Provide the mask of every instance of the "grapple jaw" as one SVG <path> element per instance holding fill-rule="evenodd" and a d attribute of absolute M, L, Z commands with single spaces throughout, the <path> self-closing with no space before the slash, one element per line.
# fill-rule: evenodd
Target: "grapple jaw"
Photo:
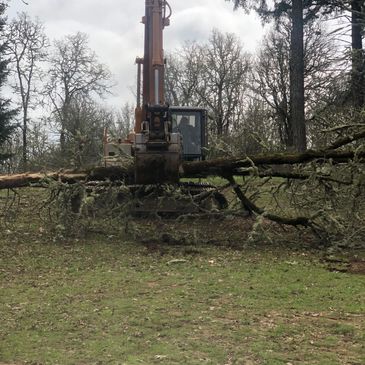
<path fill-rule="evenodd" d="M 181 166 L 182 156 L 182 143 L 180 133 L 172 133 L 172 129 L 171 114 L 168 105 L 146 105 L 144 108 L 146 112 L 146 119 L 142 124 L 142 128 L 141 133 L 136 133 L 134 143 L 135 165 L 135 180 L 136 184 L 154 184 L 177 183 L 179 179 L 179 170 Z"/>
<path fill-rule="evenodd" d="M 136 134 L 135 147 L 135 180 L 136 184 L 152 184 L 175 183 L 179 182 L 179 173 L 181 166 L 181 138 L 179 133 L 171 133 L 169 137 L 169 142 L 145 141 L 149 136 L 142 134 Z"/>

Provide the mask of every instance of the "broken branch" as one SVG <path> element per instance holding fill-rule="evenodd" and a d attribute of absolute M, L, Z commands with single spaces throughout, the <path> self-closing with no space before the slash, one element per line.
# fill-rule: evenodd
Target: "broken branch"
<path fill-rule="evenodd" d="M 311 226 L 311 222 L 309 218 L 305 217 L 300 217 L 292 218 L 284 217 L 269 213 L 255 205 L 255 204 L 246 197 L 232 175 L 224 176 L 230 183 L 238 198 L 241 202 L 244 208 L 248 210 L 251 214 L 254 213 L 258 215 L 262 215 L 266 218 L 277 223 L 282 224 L 296 226 L 302 226 L 307 227 Z"/>

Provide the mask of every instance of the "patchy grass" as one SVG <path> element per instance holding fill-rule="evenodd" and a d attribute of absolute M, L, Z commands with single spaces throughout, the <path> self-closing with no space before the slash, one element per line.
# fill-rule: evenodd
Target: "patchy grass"
<path fill-rule="evenodd" d="M 185 222 L 178 227 L 185 239 L 177 240 L 176 225 L 171 231 L 175 233 L 174 239 L 159 239 L 143 236 L 143 225 L 152 226 L 153 222 L 138 221 L 138 238 L 134 239 L 125 235 L 94 233 L 84 238 L 65 238 L 49 235 L 45 226 L 34 217 L 34 205 L 28 202 L 25 206 L 28 216 L 22 207 L 20 221 L 2 231 L 0 238 L 0 363 L 13 364 L 224 364 L 329 364 L 361 364 L 365 362 L 364 344 L 365 276 L 326 270 L 319 253 L 306 250 L 288 249 L 278 243 L 267 246 L 248 242 L 244 233 L 246 221 Z M 156 222 L 155 229 L 163 232 L 173 222 Z M 228 237 L 235 242 L 234 248 L 226 248 Z M 201 239 L 214 233 L 217 237 L 215 241 Z"/>

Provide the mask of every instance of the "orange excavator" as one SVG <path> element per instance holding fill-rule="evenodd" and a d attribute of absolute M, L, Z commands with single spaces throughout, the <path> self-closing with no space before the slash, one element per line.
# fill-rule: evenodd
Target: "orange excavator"
<path fill-rule="evenodd" d="M 123 164 L 128 159 L 134 159 L 134 181 L 128 181 L 129 190 L 136 199 L 136 205 L 131 209 L 133 213 L 174 214 L 195 213 L 212 209 L 223 209 L 227 207 L 227 202 L 223 194 L 215 187 L 206 183 L 186 182 L 178 182 L 182 169 L 182 162 L 186 160 L 191 161 L 204 159 L 207 142 L 207 111 L 203 108 L 170 106 L 165 97 L 165 74 L 166 62 L 163 49 L 163 30 L 170 25 L 171 8 L 167 0 L 145 0 L 145 15 L 142 19 L 145 28 L 144 57 L 136 59 L 137 69 L 137 104 L 135 112 L 135 125 L 134 130 L 124 142 L 122 139 L 110 140 L 105 133 L 104 140 L 104 161 L 106 166 Z"/>
<path fill-rule="evenodd" d="M 164 28 L 170 25 L 170 19 L 172 12 L 169 3 L 165 0 L 145 0 L 145 15 L 142 19 L 145 28 L 144 57 L 136 59 L 137 69 L 137 104 L 135 112 L 135 123 L 134 132 L 130 134 L 126 141 L 118 140 L 109 140 L 105 135 L 104 148 L 104 160 L 106 165 L 113 165 L 121 153 L 134 157 L 135 175 L 134 184 L 142 185 L 170 183 L 174 184 L 178 182 L 183 160 L 197 160 L 204 159 L 204 149 L 207 144 L 207 113 L 205 109 L 201 108 L 180 107 L 170 106 L 167 102 L 165 96 L 165 73 L 166 61 L 164 57 L 163 42 L 163 34 Z"/>

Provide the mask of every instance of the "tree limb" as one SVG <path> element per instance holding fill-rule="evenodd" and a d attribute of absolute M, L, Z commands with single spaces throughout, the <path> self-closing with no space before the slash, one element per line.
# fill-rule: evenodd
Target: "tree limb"
<path fill-rule="evenodd" d="M 232 175 L 224 176 L 230 183 L 238 198 L 241 202 L 244 208 L 252 214 L 254 213 L 258 215 L 262 215 L 266 218 L 277 223 L 282 224 L 296 226 L 301 226 L 308 227 L 312 225 L 310 219 L 307 217 L 300 217 L 292 218 L 284 217 L 269 213 L 255 205 L 255 204 L 246 197 Z"/>
<path fill-rule="evenodd" d="M 334 150 L 339 148 L 350 143 L 360 139 L 365 138 L 365 129 L 363 129 L 358 132 L 348 136 L 343 137 L 338 139 L 334 142 L 328 146 L 327 146 L 326 150 Z"/>
<path fill-rule="evenodd" d="M 206 161 L 192 162 L 185 162 L 183 165 L 184 177 L 204 177 L 216 175 L 217 176 L 226 176 L 226 175 L 239 173 L 239 169 L 252 166 L 252 162 L 255 166 L 266 165 L 279 165 L 290 164 L 290 165 L 310 162 L 316 160 L 332 160 L 339 163 L 347 162 L 355 157 L 364 158 L 365 156 L 365 151 L 356 154 L 354 151 L 339 151 L 329 150 L 319 151 L 309 150 L 303 153 L 273 153 L 240 158 L 223 158 Z"/>

